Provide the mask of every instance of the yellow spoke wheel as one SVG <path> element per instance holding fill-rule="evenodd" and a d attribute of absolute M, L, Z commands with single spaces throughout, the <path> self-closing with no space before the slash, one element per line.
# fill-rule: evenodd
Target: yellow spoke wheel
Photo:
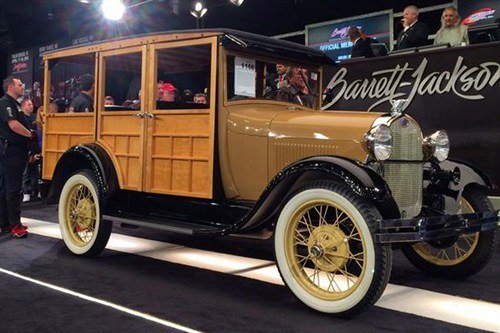
<path fill-rule="evenodd" d="M 489 230 L 430 241 L 425 241 L 403 247 L 402 249 L 404 254 L 413 265 L 422 271 L 429 274 L 444 278 L 455 279 L 465 278 L 479 272 L 489 261 L 496 247 L 497 230 Z M 461 201 L 461 213 L 465 214 L 468 213 L 489 211 L 493 210 L 491 203 L 480 187 L 473 185 L 469 185 L 463 191 Z"/>
<path fill-rule="evenodd" d="M 413 245 L 414 251 L 424 259 L 436 265 L 443 266 L 451 266 L 459 264 L 465 261 L 475 251 L 479 238 L 479 232 L 462 235 L 457 238 L 455 242 L 448 246 L 435 243 L 421 242 Z M 475 212 L 474 210 L 469 202 L 463 198 L 462 198 L 461 202 L 463 214 Z"/>
<path fill-rule="evenodd" d="M 90 189 L 84 183 L 77 183 L 70 189 L 69 194 L 66 198 L 66 218 L 64 222 L 72 240 L 77 245 L 82 246 L 86 245 L 92 238 L 95 229 L 96 221 L 96 210 L 95 199 L 92 194 Z"/>
<path fill-rule="evenodd" d="M 366 268 L 365 259 L 365 249 L 363 239 L 353 218 L 332 201 L 313 201 L 305 204 L 296 211 L 287 229 L 286 257 L 294 275 L 299 283 L 312 294 L 322 299 L 333 301 L 342 299 L 351 294 L 358 286 Z"/>
<path fill-rule="evenodd" d="M 91 170 L 84 170 L 73 175 L 67 180 L 62 189 L 58 207 L 59 213 L 59 224 L 63 240 L 67 248 L 74 254 L 86 256 L 94 256 L 100 253 L 105 247 L 110 236 L 112 226 L 110 221 L 101 221 L 101 190 L 96 176 Z"/>
<path fill-rule="evenodd" d="M 312 182 L 289 197 L 280 214 L 275 228 L 274 243 L 277 266 L 284 282 L 297 298 L 310 307 L 319 311 L 345 317 L 353 316 L 365 310 L 375 303 L 385 289 L 390 273 L 392 262 L 392 252 L 389 246 L 375 243 L 373 236 L 377 221 L 381 217 L 375 207 L 358 196 L 345 186 L 336 182 Z"/>

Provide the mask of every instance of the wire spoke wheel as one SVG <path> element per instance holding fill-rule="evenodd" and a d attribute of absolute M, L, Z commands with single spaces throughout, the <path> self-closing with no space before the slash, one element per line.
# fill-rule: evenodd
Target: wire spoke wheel
<path fill-rule="evenodd" d="M 430 262 L 440 266 L 453 266 L 465 261 L 475 250 L 479 240 L 479 232 L 471 234 L 465 234 L 458 237 L 455 242 L 449 245 L 447 242 L 422 242 L 414 244 L 413 248 L 421 257 Z M 463 214 L 475 212 L 474 210 L 469 202 L 463 198 L 462 198 L 461 202 Z"/>
<path fill-rule="evenodd" d="M 429 274 L 444 278 L 457 279 L 465 278 L 479 272 L 489 261 L 496 247 L 497 230 L 488 230 L 484 231 L 430 241 L 425 241 L 403 247 L 402 249 L 404 254 L 413 265 L 422 271 Z M 480 186 L 471 185 L 466 187 L 463 191 L 460 203 L 462 214 L 477 212 L 491 211 L 494 208 Z"/>
<path fill-rule="evenodd" d="M 392 264 L 392 253 L 390 247 L 376 243 L 373 238 L 376 221 L 380 218 L 380 214 L 372 204 L 359 197 L 343 184 L 318 180 L 307 185 L 288 198 L 277 221 L 274 237 L 275 251 L 277 266 L 285 284 L 298 299 L 315 310 L 344 317 L 350 317 L 366 310 L 378 300 L 387 284 Z"/>
<path fill-rule="evenodd" d="M 70 177 L 66 182 L 62 190 L 59 203 L 59 223 L 62 237 L 68 249 L 74 254 L 88 256 L 94 256 L 100 253 L 105 247 L 110 236 L 112 226 L 111 222 L 101 220 L 101 199 L 102 195 L 95 174 L 89 170 L 84 170 Z"/>
<path fill-rule="evenodd" d="M 95 200 L 89 188 L 84 184 L 76 183 L 70 191 L 70 194 L 66 197 L 69 202 L 66 206 L 66 217 L 65 222 L 68 224 L 67 229 L 71 231 L 70 234 L 71 238 L 77 245 L 82 246 L 89 243 L 93 236 L 96 224 L 96 207 Z"/>
<path fill-rule="evenodd" d="M 352 293 L 358 286 L 365 269 L 365 249 L 362 237 L 352 217 L 334 203 L 326 201 L 314 201 L 304 205 L 297 211 L 287 229 L 287 236 L 286 257 L 289 265 L 300 284 L 311 293 L 322 299 L 333 301 L 341 299 Z"/>

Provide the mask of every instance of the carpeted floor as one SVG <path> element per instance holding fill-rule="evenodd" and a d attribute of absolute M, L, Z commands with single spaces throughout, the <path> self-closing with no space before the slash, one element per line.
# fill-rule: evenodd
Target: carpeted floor
<path fill-rule="evenodd" d="M 476 332 L 474 329 L 377 307 L 352 320 L 343 320 L 315 312 L 303 305 L 284 287 L 242 277 L 106 250 L 100 258 L 86 259 L 69 254 L 61 240 L 34 235 L 22 240 L 13 239 L 7 234 L 0 237 L 0 267 L 26 276 L 111 302 L 204 332 L 335 332 L 340 331 L 367 332 Z M 104 306 L 66 295 L 0 273 L 0 332 L 177 332 L 177 330 L 119 312 Z M 500 259 L 498 253 L 485 270 L 466 281 L 446 281 L 427 277 L 412 267 L 400 254 L 396 253 L 391 283 L 408 286 L 496 303 L 500 303 Z M 213 251 L 269 260 L 273 257 L 271 243 L 263 241 L 230 238 L 221 240 L 206 240 L 144 230 L 133 231 L 114 227 L 116 232 Z M 30 204 L 23 207 L 23 216 L 53 222 L 57 219 L 55 206 L 44 206 L 40 204 Z"/>

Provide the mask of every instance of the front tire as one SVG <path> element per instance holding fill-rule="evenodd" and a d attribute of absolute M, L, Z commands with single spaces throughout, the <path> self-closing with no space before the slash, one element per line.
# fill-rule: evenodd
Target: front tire
<path fill-rule="evenodd" d="M 496 229 L 485 231 L 462 235 L 457 238 L 450 241 L 446 239 L 430 242 L 423 241 L 415 244 L 403 247 L 403 252 L 410 262 L 421 271 L 439 277 L 451 279 L 461 279 L 472 275 L 484 268 L 489 261 L 496 247 Z M 462 194 L 461 205 L 463 214 L 468 213 L 489 211 L 494 210 L 492 205 L 485 194 L 477 187 L 472 185 L 465 188 Z"/>
<path fill-rule="evenodd" d="M 108 241 L 111 233 L 112 223 L 101 219 L 102 197 L 102 192 L 99 187 L 95 176 L 93 172 L 89 170 L 83 170 L 71 176 L 66 182 L 62 190 L 59 202 L 59 225 L 63 240 L 68 249 L 74 254 L 88 257 L 95 256 L 102 252 Z"/>
<path fill-rule="evenodd" d="M 392 263 L 392 251 L 389 246 L 375 243 L 374 234 L 376 221 L 380 218 L 380 214 L 372 204 L 360 198 L 344 185 L 330 182 L 315 182 L 301 189 L 290 198 L 280 214 L 275 230 L 274 241 L 277 265 L 284 282 L 296 297 L 310 307 L 321 312 L 330 313 L 345 317 L 352 317 L 367 309 L 377 301 L 384 291 L 389 279 Z"/>

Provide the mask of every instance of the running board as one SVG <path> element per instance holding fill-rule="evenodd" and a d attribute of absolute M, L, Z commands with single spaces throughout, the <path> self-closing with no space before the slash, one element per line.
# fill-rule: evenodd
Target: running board
<path fill-rule="evenodd" d="M 137 218 L 127 218 L 108 215 L 103 215 L 103 220 L 108 220 L 117 223 L 153 229 L 182 234 L 192 235 L 215 236 L 222 236 L 224 233 L 224 229 L 210 226 L 202 226 L 191 223 L 177 221 L 169 219 L 156 219 L 150 218 L 146 219 L 142 216 Z"/>

